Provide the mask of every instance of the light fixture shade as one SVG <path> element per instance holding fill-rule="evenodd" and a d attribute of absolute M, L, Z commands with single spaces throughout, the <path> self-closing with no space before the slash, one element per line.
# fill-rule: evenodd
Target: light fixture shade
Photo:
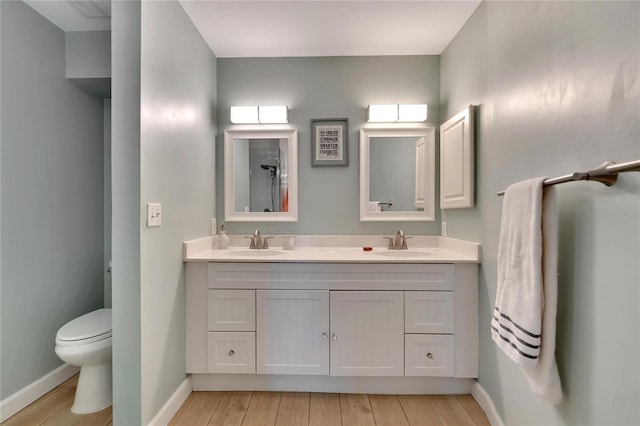
<path fill-rule="evenodd" d="M 237 124 L 255 124 L 259 123 L 258 110 L 258 106 L 231 106 L 230 111 L 230 119 L 232 123 Z"/>
<path fill-rule="evenodd" d="M 427 104 L 400 104 L 398 111 L 398 122 L 423 122 L 427 120 Z"/>
<path fill-rule="evenodd" d="M 265 124 L 273 124 L 288 123 L 288 110 L 287 106 L 258 106 L 259 112 L 259 122 Z"/>
<path fill-rule="evenodd" d="M 367 122 L 396 122 L 398 119 L 398 104 L 392 105 L 369 105 L 367 113 Z"/>

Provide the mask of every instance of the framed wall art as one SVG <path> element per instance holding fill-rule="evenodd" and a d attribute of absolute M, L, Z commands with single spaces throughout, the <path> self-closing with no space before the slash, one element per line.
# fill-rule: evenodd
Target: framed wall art
<path fill-rule="evenodd" d="M 338 119 L 311 119 L 311 126 L 312 157 L 311 164 L 314 167 L 331 166 L 349 166 L 348 151 L 348 118 L 340 118 Z"/>

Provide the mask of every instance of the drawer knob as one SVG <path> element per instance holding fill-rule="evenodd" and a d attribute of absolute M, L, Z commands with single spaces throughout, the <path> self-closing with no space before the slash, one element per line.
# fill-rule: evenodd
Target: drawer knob
<path fill-rule="evenodd" d="M 229 356 L 231 357 L 232 356 L 236 353 L 235 352 L 234 350 L 229 350 L 228 355 Z"/>
<path fill-rule="evenodd" d="M 433 360 L 433 356 L 431 352 L 430 352 L 426 354 L 427 359 L 432 360 Z"/>
<path fill-rule="evenodd" d="M 337 340 L 337 334 L 333 334 L 332 336 L 332 340 Z"/>
<path fill-rule="evenodd" d="M 327 332 L 323 332 L 322 335 L 323 338 L 327 338 L 328 336 Z"/>

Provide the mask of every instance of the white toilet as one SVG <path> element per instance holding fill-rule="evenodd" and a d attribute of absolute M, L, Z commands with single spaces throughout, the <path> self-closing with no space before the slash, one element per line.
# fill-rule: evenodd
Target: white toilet
<path fill-rule="evenodd" d="M 77 414 L 87 414 L 102 410 L 112 404 L 112 309 L 99 309 L 79 317 L 69 322 L 59 329 L 55 340 L 56 344 L 55 351 L 59 358 L 71 365 L 81 367 L 74 401 L 71 411 Z"/>

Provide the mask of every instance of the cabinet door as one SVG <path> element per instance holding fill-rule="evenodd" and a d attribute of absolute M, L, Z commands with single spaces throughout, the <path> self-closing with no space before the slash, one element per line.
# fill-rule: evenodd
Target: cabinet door
<path fill-rule="evenodd" d="M 474 109 L 472 105 L 467 108 L 442 124 L 440 128 L 440 192 L 441 200 L 440 205 L 442 209 L 474 207 L 474 128 L 473 119 Z"/>
<path fill-rule="evenodd" d="M 209 331 L 255 331 L 255 290 L 210 290 L 208 292 L 208 327 Z"/>
<path fill-rule="evenodd" d="M 412 333 L 454 334 L 454 299 L 453 292 L 449 291 L 405 291 L 405 333 Z"/>
<path fill-rule="evenodd" d="M 403 292 L 387 291 L 374 292 L 362 291 L 332 291 L 330 296 L 331 310 L 331 376 L 402 376 L 404 372 L 404 325 Z"/>
<path fill-rule="evenodd" d="M 329 374 L 329 290 L 258 290 L 256 295 L 257 299 L 257 374 L 296 374 L 325 375 Z"/>

